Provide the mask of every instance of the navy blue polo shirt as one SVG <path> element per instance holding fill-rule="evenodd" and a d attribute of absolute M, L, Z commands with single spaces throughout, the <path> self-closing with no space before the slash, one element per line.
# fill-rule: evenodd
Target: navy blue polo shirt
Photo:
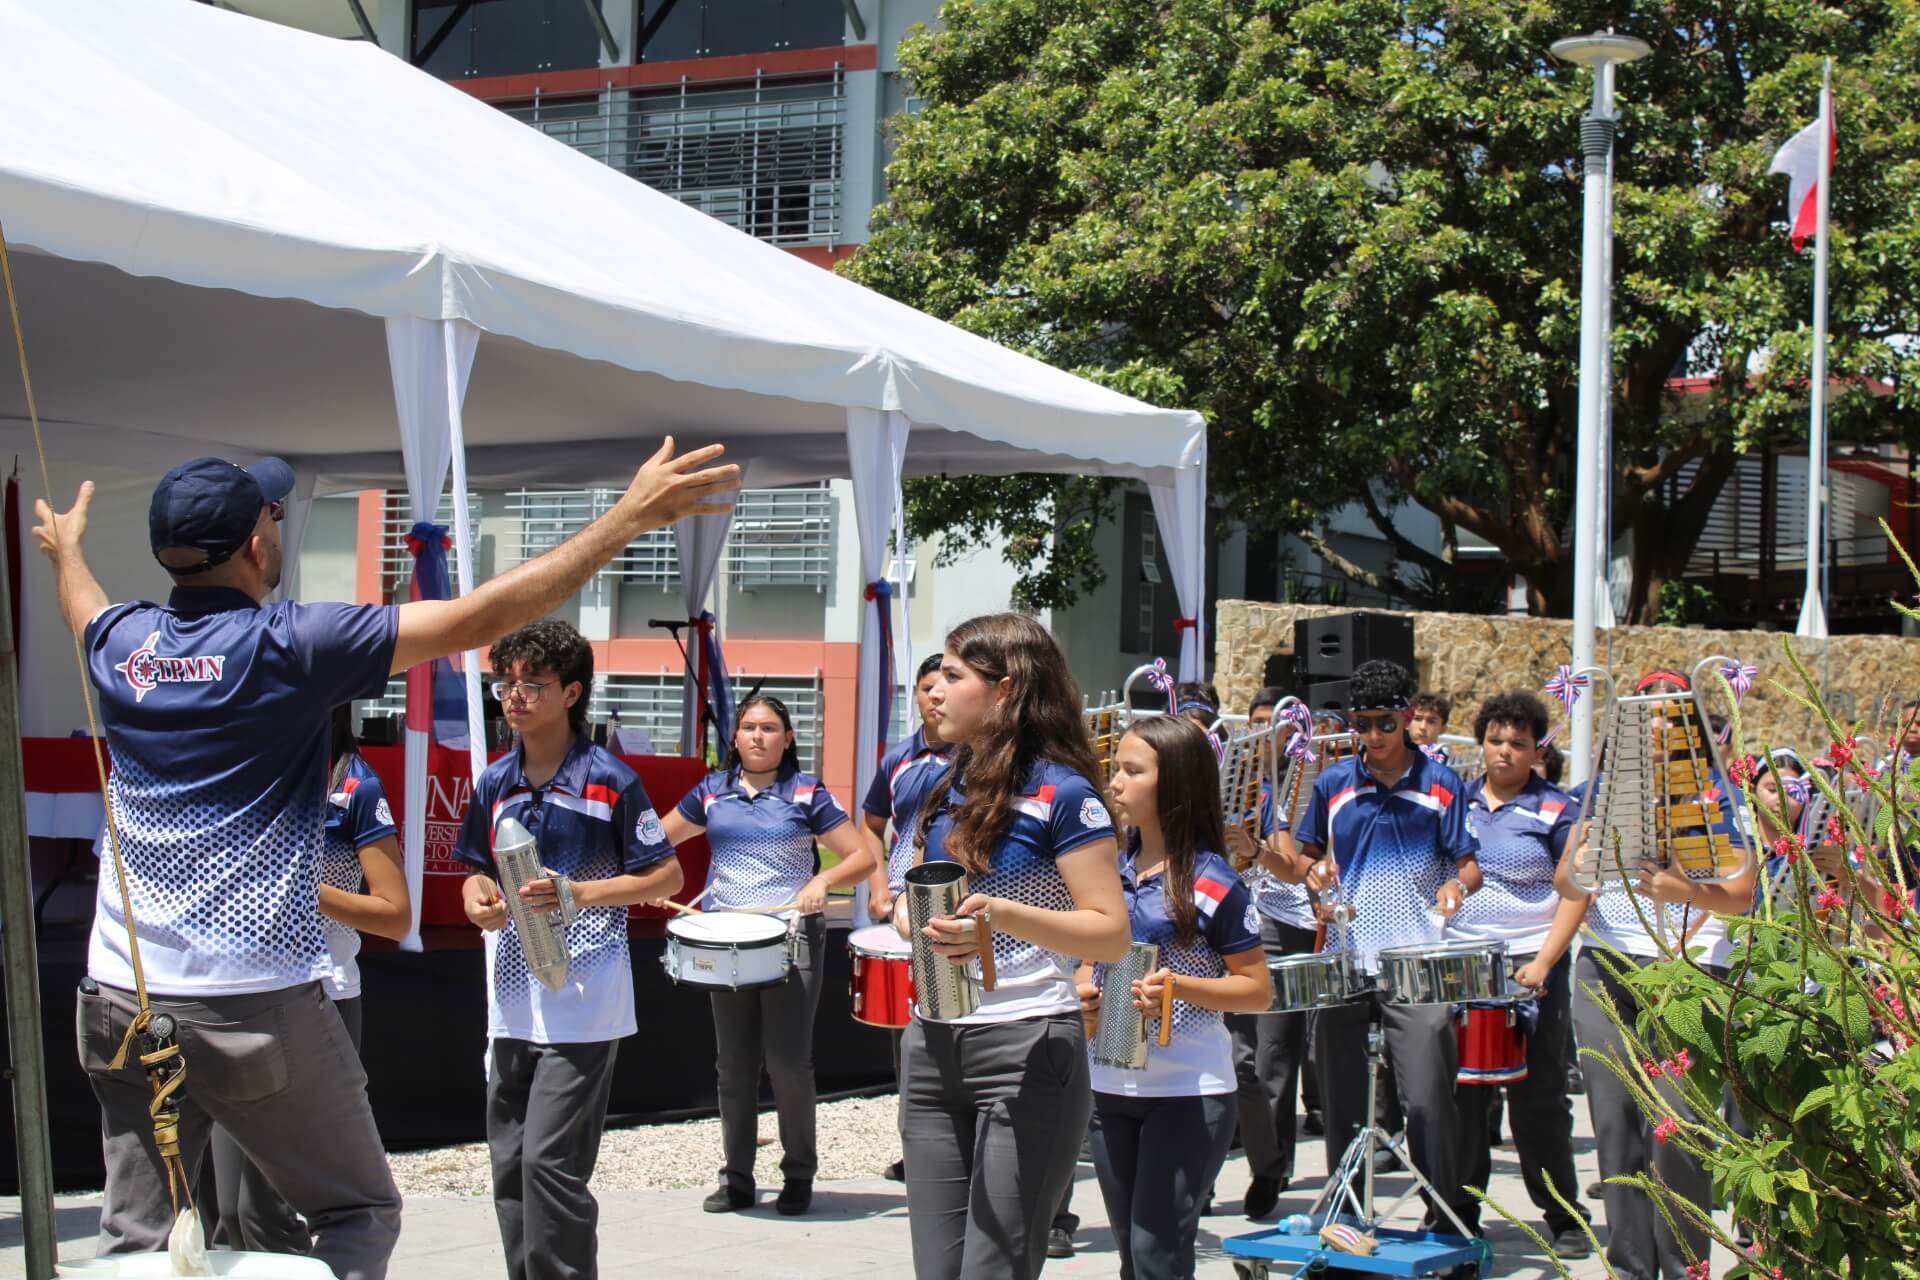
<path fill-rule="evenodd" d="M 393 816 L 380 779 L 357 752 L 347 755 L 344 772 L 330 789 L 324 825 L 325 833 L 320 872 L 321 883 L 351 893 L 360 893 L 365 878 L 359 850 L 397 834 Z M 353 999 L 361 994 L 357 957 L 362 937 L 356 928 L 322 917 L 332 970 L 322 981 L 328 995 L 335 1000 Z"/>
<path fill-rule="evenodd" d="M 896 894 L 903 888 L 905 871 L 912 865 L 915 829 L 924 800 L 950 767 L 953 749 L 950 744 L 929 745 L 922 729 L 888 749 L 869 788 L 862 807 L 867 814 L 892 821 L 893 836 L 888 855 L 888 881 L 890 890 Z"/>
<path fill-rule="evenodd" d="M 988 854 L 989 870 L 969 878 L 970 891 L 1057 911 L 1074 910 L 1074 900 L 1057 866 L 1057 858 L 1094 841 L 1115 838 L 1112 820 L 1097 785 L 1068 766 L 1044 759 L 1036 762 L 1015 797 L 1009 828 Z M 1077 961 L 1000 931 L 993 933 L 997 990 L 983 994 L 979 1009 L 956 1022 L 987 1023 L 1077 1010 L 1079 1006 L 1072 980 Z M 955 809 L 965 801 L 964 779 L 956 776 L 945 805 L 929 829 L 925 861 L 954 861 L 946 848 Z"/>
<path fill-rule="evenodd" d="M 1456 875 L 1458 860 L 1476 855 L 1478 846 L 1466 822 L 1465 785 L 1452 770 L 1412 748 L 1408 771 L 1390 788 L 1382 788 L 1365 768 L 1363 756 L 1331 762 L 1318 778 L 1296 837 L 1300 844 L 1330 848 L 1338 867 L 1342 890 L 1354 910 L 1352 937 L 1360 965 L 1371 973 L 1375 968 L 1379 949 L 1434 940 L 1427 915 L 1441 886 Z M 1328 930 L 1328 950 L 1344 949 L 1339 929 Z"/>
<path fill-rule="evenodd" d="M 143 601 L 108 606 L 87 624 L 83 638 L 90 678 L 97 689 L 112 766 L 109 787 L 148 988 L 159 994 L 203 996 L 270 991 L 315 981 L 331 970 L 318 904 L 332 707 L 385 689 L 393 654 L 398 615 L 394 607 L 284 602 L 262 607 L 242 591 L 221 587 L 176 587 L 165 606 Z M 118 887 L 110 871 L 100 877 L 88 972 L 100 983 L 131 990 L 133 979 Z"/>
<path fill-rule="evenodd" d="M 1465 797 L 1469 824 L 1478 843 L 1483 884 L 1450 923 L 1450 934 L 1459 938 L 1506 942 L 1510 956 L 1535 955 L 1545 943 L 1561 899 L 1554 885 L 1554 874 L 1578 818 L 1578 805 L 1566 793 L 1531 772 L 1528 783 L 1516 797 L 1495 809 L 1487 806 L 1485 777 L 1469 781 Z"/>
<path fill-rule="evenodd" d="M 771 784 L 751 796 L 743 784 L 739 767 L 709 774 L 679 802 L 678 812 L 688 823 L 705 830 L 711 853 L 707 890 L 711 908 L 768 907 L 792 901 L 815 875 L 815 840 L 851 820 L 817 777 L 790 767 L 782 769 Z"/>
<path fill-rule="evenodd" d="M 454 856 L 477 871 L 500 879 L 492 854 L 497 823 L 515 817 L 534 837 L 543 866 L 573 880 L 597 880 L 641 872 L 673 856 L 674 850 L 637 774 L 619 758 L 583 736 L 576 738 L 561 766 L 543 787 L 533 788 L 525 777 L 523 743 L 491 764 L 476 783 Z M 583 907 L 565 933 L 570 965 L 568 984 L 552 992 L 530 973 L 511 915 L 504 928 L 485 934 L 489 990 L 489 1039 L 510 1038 L 545 1044 L 598 1042 L 633 1034 L 636 1029 L 625 907 Z M 521 886 L 500 883 L 502 895 L 516 893 Z"/>

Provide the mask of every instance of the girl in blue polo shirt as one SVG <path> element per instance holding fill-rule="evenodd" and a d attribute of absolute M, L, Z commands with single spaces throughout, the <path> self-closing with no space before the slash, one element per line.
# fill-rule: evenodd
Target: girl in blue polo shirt
<path fill-rule="evenodd" d="M 1069 1183 L 1091 1110 L 1085 1039 L 1074 980 L 1076 958 L 1112 962 L 1126 955 L 1130 934 L 1111 819 L 1095 782 L 1096 764 L 1082 714 L 1083 699 L 1051 634 L 1028 616 L 1001 613 L 970 620 L 947 635 L 940 678 L 929 694 L 929 709 L 943 739 L 956 744 L 953 765 L 922 806 L 916 838 L 923 860 L 955 860 L 967 870 L 970 892 L 955 916 L 931 920 L 924 937 L 936 952 L 978 974 L 973 916 L 984 915 L 992 925 L 997 984 L 974 1012 L 952 1022 L 933 1022 L 917 1014 L 905 1035 L 901 1117 L 915 1273 L 922 1280 L 1035 1276 L 1044 1264 L 1049 1227 Z M 896 902 L 895 925 L 907 936 L 904 895 Z"/>
<path fill-rule="evenodd" d="M 1181 1279 L 1193 1276 L 1195 1239 L 1203 1201 L 1226 1156 L 1236 1119 L 1233 1044 L 1221 1014 L 1264 1012 L 1273 1000 L 1259 926 L 1248 889 L 1220 851 L 1225 845 L 1218 766 L 1206 734 L 1181 716 L 1136 721 L 1119 744 L 1111 793 L 1116 814 L 1130 831 L 1120 872 L 1134 941 L 1158 944 L 1161 967 L 1133 985 L 1134 1003 L 1156 1021 L 1166 983 L 1174 983 L 1171 1042 L 1149 1046 L 1145 1069 L 1136 1071 L 1094 1063 L 1091 1068 L 1095 1115 L 1092 1142 L 1099 1179 L 1121 1260 L 1121 1276 Z"/>
<path fill-rule="evenodd" d="M 816 1168 L 813 1030 L 824 961 L 825 905 L 829 890 L 857 884 L 874 862 L 845 812 L 816 776 L 801 772 L 790 712 L 780 699 L 762 694 L 748 698 L 739 711 L 728 767 L 705 777 L 665 819 L 666 837 L 677 847 L 705 831 L 711 854 L 704 904 L 709 908 L 800 914 L 795 962 L 783 983 L 758 989 L 711 992 L 717 1055 L 717 1090 L 723 1142 L 721 1184 L 702 1205 L 710 1213 L 746 1209 L 754 1203 L 760 1081 L 763 1064 L 773 1085 L 781 1140 L 783 1186 L 775 1205 L 781 1214 L 798 1215 L 808 1210 Z M 817 870 L 816 840 L 841 859 L 825 873 Z"/>

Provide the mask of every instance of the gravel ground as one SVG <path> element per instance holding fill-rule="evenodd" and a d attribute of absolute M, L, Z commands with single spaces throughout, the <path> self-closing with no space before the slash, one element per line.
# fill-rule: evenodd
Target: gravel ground
<path fill-rule="evenodd" d="M 650 1191 L 716 1184 L 722 1149 L 718 1119 L 610 1130 L 604 1136 L 592 1182 L 596 1190 Z M 821 1103 L 817 1110 L 818 1178 L 823 1181 L 878 1177 L 899 1155 L 896 1097 L 886 1096 Z M 492 1199 L 491 1181 L 486 1144 L 476 1143 L 424 1151 L 392 1154 L 388 1157 L 401 1193 L 407 1197 L 464 1196 Z M 769 1110 L 760 1116 L 758 1175 L 761 1186 L 779 1186 L 778 1163 L 782 1155 L 774 1112 Z"/>

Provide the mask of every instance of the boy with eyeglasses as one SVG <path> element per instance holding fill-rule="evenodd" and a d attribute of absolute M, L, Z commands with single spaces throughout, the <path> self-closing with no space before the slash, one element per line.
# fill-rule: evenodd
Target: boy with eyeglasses
<path fill-rule="evenodd" d="M 511 1280 L 573 1279 L 597 1275 L 597 1204 L 588 1187 L 604 1127 L 618 1040 L 637 1031 L 626 926 L 628 905 L 664 900 L 682 886 L 681 867 L 634 770 L 588 737 L 586 712 L 593 673 L 592 649 L 575 628 L 548 618 L 501 638 L 489 651 L 495 693 L 518 740 L 513 750 L 482 773 L 467 811 L 455 856 L 474 869 L 462 888 L 467 915 L 485 934 L 488 987 L 487 1130 L 496 1208 Z M 530 970 L 503 894 L 516 893 L 529 908 L 563 916 L 569 963 L 565 985 L 550 991 Z M 501 886 L 492 855 L 497 824 L 511 816 L 533 833 L 547 877 Z"/>
<path fill-rule="evenodd" d="M 1327 950 L 1352 949 L 1359 970 L 1376 974 L 1381 949 L 1436 941 L 1437 928 L 1428 913 L 1451 918 L 1481 884 L 1477 841 L 1468 824 L 1464 782 L 1451 769 L 1421 753 L 1408 734 L 1415 683 L 1400 665 L 1375 659 L 1356 668 L 1350 681 L 1350 724 L 1361 740 L 1362 754 L 1328 764 L 1318 779 L 1295 838 L 1297 851 L 1280 873 L 1324 896 L 1334 890 L 1352 913 L 1348 927 L 1330 926 Z M 1454 1093 L 1458 1056 L 1451 1005 L 1389 1005 L 1376 996 L 1319 1011 L 1314 1030 L 1314 1056 L 1322 1090 L 1329 1168 L 1334 1166 L 1365 1120 L 1367 1075 L 1355 1066 L 1364 1060 L 1368 1023 L 1376 1013 L 1383 1025 L 1387 1058 L 1399 1080 L 1411 1160 L 1432 1186 L 1435 1198 L 1457 1210 L 1465 1205 Z M 1430 1220 L 1444 1221 L 1430 1204 Z"/>

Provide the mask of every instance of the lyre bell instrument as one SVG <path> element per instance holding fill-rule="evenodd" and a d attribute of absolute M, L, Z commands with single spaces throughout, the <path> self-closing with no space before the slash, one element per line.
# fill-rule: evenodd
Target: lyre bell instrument
<path fill-rule="evenodd" d="M 1103 790 L 1112 781 L 1118 744 L 1130 725 L 1137 716 L 1164 714 L 1148 708 L 1136 708 L 1133 703 L 1133 689 L 1138 682 L 1156 670 L 1154 664 L 1145 664 L 1134 669 L 1126 678 L 1119 692 L 1105 691 L 1097 699 L 1089 699 L 1083 709 L 1083 718 L 1093 749 L 1098 769 L 1098 780 Z"/>
<path fill-rule="evenodd" d="M 1283 736 L 1292 734 L 1292 726 L 1277 721 L 1261 728 L 1224 741 L 1220 766 L 1220 793 L 1224 820 L 1229 827 L 1238 827 L 1256 842 L 1262 837 L 1263 810 L 1276 780 L 1279 748 Z"/>
<path fill-rule="evenodd" d="M 1469 735 L 1447 733 L 1440 735 L 1436 744 L 1446 751 L 1446 764 L 1464 781 L 1469 781 L 1485 773 L 1484 755 L 1478 742 Z"/>
<path fill-rule="evenodd" d="M 1344 721 L 1323 715 L 1315 717 L 1316 732 L 1308 739 L 1306 752 L 1296 752 L 1291 741 L 1282 744 L 1280 749 L 1287 755 L 1286 766 L 1275 796 L 1276 815 L 1285 820 L 1290 830 L 1296 828 L 1303 818 L 1317 780 L 1328 764 L 1359 754 L 1360 748 L 1358 735 L 1344 729 Z M 1341 727 L 1331 732 L 1321 731 L 1337 724 Z"/>
<path fill-rule="evenodd" d="M 1609 673 L 1592 667 L 1575 674 L 1593 676 L 1607 695 L 1608 725 L 1596 751 L 1591 785 L 1583 801 L 1581 818 L 1589 833 L 1570 875 L 1577 888 L 1593 893 L 1610 884 L 1632 883 L 1642 862 L 1678 869 L 1697 882 L 1721 883 L 1745 873 L 1754 855 L 1734 823 L 1722 822 L 1721 805 L 1708 793 L 1728 776 L 1700 685 L 1702 676 L 1732 660 L 1712 655 L 1694 666 L 1690 691 L 1617 696 Z"/>

